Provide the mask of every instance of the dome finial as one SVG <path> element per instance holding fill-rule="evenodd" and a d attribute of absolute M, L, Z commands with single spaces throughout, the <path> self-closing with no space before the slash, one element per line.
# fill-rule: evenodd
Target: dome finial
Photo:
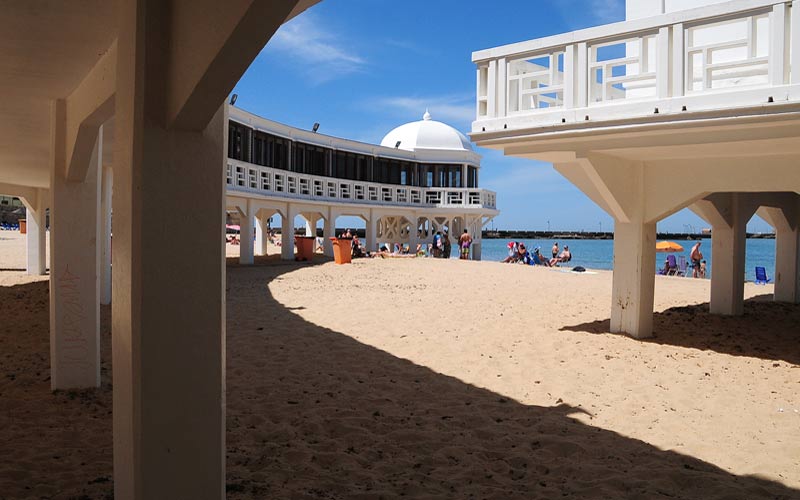
<path fill-rule="evenodd" d="M 423 120 L 427 121 L 431 120 L 431 116 L 427 108 L 423 116 Z"/>

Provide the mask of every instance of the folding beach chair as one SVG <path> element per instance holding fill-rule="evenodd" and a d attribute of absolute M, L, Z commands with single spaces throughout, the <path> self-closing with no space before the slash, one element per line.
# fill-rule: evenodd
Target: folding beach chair
<path fill-rule="evenodd" d="M 668 265 L 667 268 L 666 275 L 671 276 L 677 275 L 679 270 L 678 265 L 676 259 L 674 255 L 671 254 L 667 256 Z"/>
<path fill-rule="evenodd" d="M 685 256 L 679 256 L 677 267 L 673 274 L 673 275 L 686 277 L 688 274 L 688 265 L 687 260 Z"/>
<path fill-rule="evenodd" d="M 755 282 L 756 284 L 765 285 L 771 281 L 767 276 L 765 268 L 760 266 L 755 266 L 755 273 L 756 277 Z"/>

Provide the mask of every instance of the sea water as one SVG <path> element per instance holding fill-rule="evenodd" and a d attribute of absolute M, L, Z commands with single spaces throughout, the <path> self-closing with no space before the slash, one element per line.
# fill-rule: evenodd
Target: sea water
<path fill-rule="evenodd" d="M 613 240 L 560 240 L 559 245 L 559 252 L 564 244 L 568 245 L 572 254 L 572 259 L 569 266 L 582 266 L 589 269 L 611 270 L 613 263 Z M 746 245 L 745 279 L 750 282 L 755 279 L 755 266 L 765 267 L 768 277 L 772 279 L 774 274 L 775 256 L 775 239 L 748 239 Z M 501 261 L 508 256 L 508 240 L 492 239 L 482 239 L 482 260 L 495 261 Z M 541 254 L 547 258 L 551 257 L 551 250 L 554 240 L 521 240 L 531 252 L 536 246 L 541 247 Z M 711 239 L 703 239 L 700 249 L 707 264 L 707 277 L 710 277 L 712 269 Z M 677 261 L 680 255 L 684 255 L 689 262 L 689 252 L 696 241 L 677 241 L 686 250 L 674 254 Z M 664 263 L 667 253 L 656 253 L 656 270 L 664 268 Z"/>

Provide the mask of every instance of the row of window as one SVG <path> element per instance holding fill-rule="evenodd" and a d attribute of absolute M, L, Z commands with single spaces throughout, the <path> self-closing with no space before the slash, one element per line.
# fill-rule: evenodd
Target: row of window
<path fill-rule="evenodd" d="M 228 154 L 230 158 L 269 167 L 300 173 L 371 182 L 426 187 L 478 187 L 478 168 L 473 166 L 467 166 L 465 175 L 462 164 L 426 164 L 335 150 L 319 146 L 293 141 L 264 132 L 253 130 L 246 126 L 229 120 Z"/>

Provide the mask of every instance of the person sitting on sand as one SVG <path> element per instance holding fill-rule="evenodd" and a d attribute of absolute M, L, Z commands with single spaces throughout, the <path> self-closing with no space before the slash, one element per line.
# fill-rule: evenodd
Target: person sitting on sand
<path fill-rule="evenodd" d="M 535 247 L 533 253 L 532 257 L 534 265 L 541 265 L 549 268 L 549 261 L 542 256 L 540 252 L 540 247 Z"/>
<path fill-rule="evenodd" d="M 572 257 L 568 245 L 565 245 L 561 253 L 557 257 L 550 260 L 549 266 L 552 267 L 560 263 L 565 263 L 570 261 Z"/>
<path fill-rule="evenodd" d="M 508 255 L 505 259 L 500 262 L 504 263 L 513 263 L 517 262 L 518 256 L 518 246 L 517 242 L 513 241 L 507 244 L 509 251 Z"/>
<path fill-rule="evenodd" d="M 366 256 L 365 252 L 357 236 L 353 237 L 351 254 L 352 258 L 361 258 Z"/>

